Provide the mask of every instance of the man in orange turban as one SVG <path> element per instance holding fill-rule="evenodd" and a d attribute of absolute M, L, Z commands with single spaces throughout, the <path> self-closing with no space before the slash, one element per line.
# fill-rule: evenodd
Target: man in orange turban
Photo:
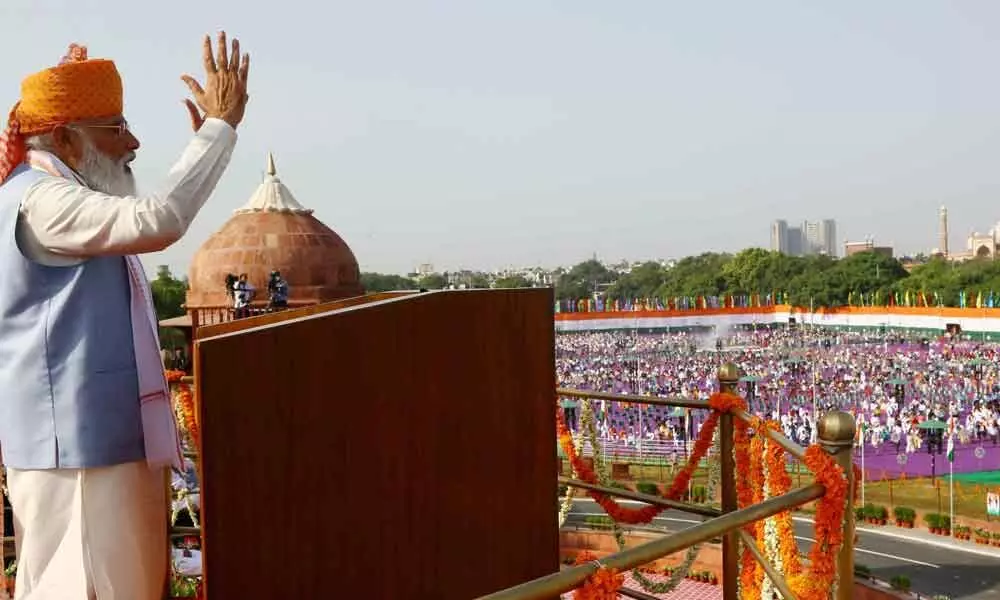
<path fill-rule="evenodd" d="M 159 351 L 156 317 L 149 286 L 137 254 L 161 250 L 179 239 L 214 189 L 229 161 L 248 97 L 246 91 L 249 62 L 235 39 L 230 50 L 223 32 L 215 54 L 209 37 L 204 38 L 205 88 L 188 75 L 183 77 L 194 98 L 186 103 L 196 134 L 155 193 L 137 196 L 130 166 L 140 145 L 123 116 L 122 81 L 113 61 L 90 59 L 85 48 L 74 44 L 59 65 L 27 77 L 0 141 L 0 237 L 0 381 L 0 441 L 14 516 L 18 555 L 16 598 L 28 600 L 161 600 L 168 566 L 166 468 L 182 465 L 180 446 Z"/>

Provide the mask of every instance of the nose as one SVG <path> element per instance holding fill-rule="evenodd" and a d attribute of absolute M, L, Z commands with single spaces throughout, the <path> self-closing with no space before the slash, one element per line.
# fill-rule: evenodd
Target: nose
<path fill-rule="evenodd" d="M 140 143 L 136 136 L 133 134 L 131 130 L 126 130 L 126 136 L 125 140 L 126 146 L 128 150 L 133 152 L 140 148 Z"/>

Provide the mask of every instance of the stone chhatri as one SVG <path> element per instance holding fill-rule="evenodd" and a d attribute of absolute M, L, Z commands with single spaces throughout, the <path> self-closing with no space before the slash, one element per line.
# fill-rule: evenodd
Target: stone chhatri
<path fill-rule="evenodd" d="M 206 240 L 196 254 L 190 266 L 187 305 L 190 309 L 227 306 L 230 302 L 226 295 L 225 280 L 227 274 L 247 273 L 251 282 L 258 290 L 257 299 L 266 301 L 267 284 L 271 270 L 278 270 L 289 283 L 290 291 L 289 302 L 293 305 L 319 303 L 363 294 L 358 263 L 352 251 L 340 236 L 313 216 L 313 211 L 304 207 L 278 178 L 273 157 L 268 154 L 266 175 L 246 205 L 242 207 L 214 234 Z"/>

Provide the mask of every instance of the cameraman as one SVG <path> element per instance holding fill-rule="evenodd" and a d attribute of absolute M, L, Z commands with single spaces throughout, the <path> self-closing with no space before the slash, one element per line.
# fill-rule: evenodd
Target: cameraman
<path fill-rule="evenodd" d="M 272 271 L 268 285 L 269 301 L 268 309 L 282 309 L 287 308 L 288 292 L 288 284 L 281 276 L 279 270 Z"/>

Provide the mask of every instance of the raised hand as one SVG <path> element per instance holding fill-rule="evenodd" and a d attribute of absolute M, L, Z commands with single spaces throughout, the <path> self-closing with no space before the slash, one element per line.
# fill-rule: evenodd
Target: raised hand
<path fill-rule="evenodd" d="M 204 41 L 203 58 L 206 75 L 206 83 L 204 89 L 191 75 L 183 75 L 182 79 L 190 90 L 194 100 L 184 100 L 190 116 L 193 128 L 197 133 L 206 118 L 220 118 L 236 128 L 243 119 L 246 105 L 249 98 L 247 91 L 247 82 L 250 62 L 248 54 L 240 54 L 240 45 L 237 39 L 232 39 L 232 48 L 230 57 L 225 31 L 218 35 L 217 48 L 217 58 L 213 53 L 211 38 L 206 34 Z"/>

